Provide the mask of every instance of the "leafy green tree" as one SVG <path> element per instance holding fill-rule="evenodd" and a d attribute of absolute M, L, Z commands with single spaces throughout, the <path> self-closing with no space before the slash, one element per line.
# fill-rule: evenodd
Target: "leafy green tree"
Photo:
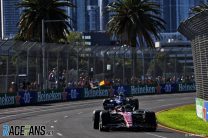
<path fill-rule="evenodd" d="M 112 16 L 107 25 L 107 31 L 118 38 L 124 43 L 130 45 L 132 48 L 132 54 L 133 76 L 135 76 L 136 56 L 136 48 L 138 42 L 139 46 L 140 47 L 145 47 L 145 45 L 148 47 L 154 47 L 154 38 L 159 39 L 159 35 L 158 33 L 164 29 L 165 29 L 164 24 L 165 24 L 164 20 L 159 17 L 160 14 L 159 5 L 155 3 L 148 0 L 118 0 L 115 2 L 110 3 L 107 7 L 107 11 L 112 13 Z"/>
<path fill-rule="evenodd" d="M 67 40 L 67 34 L 69 33 L 69 29 L 73 29 L 69 22 L 70 18 L 65 12 L 64 8 L 67 7 L 74 7 L 74 5 L 68 0 L 63 1 L 57 0 L 22 0 L 21 2 L 17 4 L 18 8 L 22 8 L 22 13 L 20 19 L 18 23 L 19 31 L 16 37 L 17 39 L 33 41 L 41 41 L 42 25 L 42 20 L 62 20 L 64 21 L 56 22 L 45 22 L 45 38 L 46 42 L 57 42 L 61 39 Z"/>
<path fill-rule="evenodd" d="M 67 33 L 66 40 L 62 39 L 61 38 L 60 43 L 66 43 L 64 42 L 71 43 L 76 43 L 80 45 L 84 43 L 84 40 L 82 38 L 82 34 L 79 32 L 70 32 L 68 35 Z"/>

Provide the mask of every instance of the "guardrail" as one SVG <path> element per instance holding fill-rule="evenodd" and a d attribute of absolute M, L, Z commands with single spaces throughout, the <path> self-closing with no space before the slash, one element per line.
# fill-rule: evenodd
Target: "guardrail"
<path fill-rule="evenodd" d="M 27 91 L 29 90 L 14 92 L 16 93 L 0 93 L 0 108 L 5 108 L 9 107 L 22 106 L 39 104 L 48 103 L 58 102 L 71 101 L 78 100 L 91 99 L 108 97 L 122 92 L 123 93 L 128 96 L 132 95 L 136 96 L 137 95 L 151 94 L 170 93 L 190 92 L 194 92 L 196 90 L 195 85 L 194 83 L 181 83 L 177 84 L 172 84 L 150 85 L 127 85 L 129 86 L 123 85 L 119 86 L 107 87 L 100 87 L 96 89 L 80 88 L 67 88 L 64 90 L 57 90 L 35 91 Z"/>

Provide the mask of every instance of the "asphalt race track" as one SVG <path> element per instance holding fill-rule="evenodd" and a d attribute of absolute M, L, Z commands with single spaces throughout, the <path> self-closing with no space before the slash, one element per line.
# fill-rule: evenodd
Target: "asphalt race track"
<path fill-rule="evenodd" d="M 53 130 L 53 136 L 31 136 L 31 138 L 93 138 L 153 138 L 180 138 L 189 137 L 193 138 L 197 136 L 191 136 L 187 134 L 182 133 L 159 127 L 156 132 L 139 132 L 121 131 L 99 132 L 99 130 L 94 130 L 92 126 L 92 113 L 94 109 L 101 109 L 102 99 L 96 100 L 90 100 L 71 102 L 58 103 L 42 105 L 13 108 L 5 109 L 0 109 L 0 122 L 1 124 L 0 129 L 1 133 L 0 137 L 2 137 L 2 125 L 6 123 L 10 125 L 45 125 L 47 128 L 47 130 Z M 147 109 L 155 111 L 159 111 L 165 109 L 177 106 L 187 104 L 194 103 L 195 93 L 184 93 L 180 94 L 174 94 L 154 95 L 138 96 L 140 103 L 140 108 Z M 15 138 L 19 138 L 20 136 L 13 136 Z M 25 136 L 21 136 L 22 138 L 25 138 Z"/>

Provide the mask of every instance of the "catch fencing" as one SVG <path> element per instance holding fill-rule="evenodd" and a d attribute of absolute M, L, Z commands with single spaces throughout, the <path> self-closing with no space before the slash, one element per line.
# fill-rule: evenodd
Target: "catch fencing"
<path fill-rule="evenodd" d="M 181 63 L 179 57 L 171 57 L 169 53 L 178 54 L 173 51 L 164 51 L 161 49 L 137 49 L 137 53 L 136 72 L 135 76 L 132 76 L 132 67 L 131 48 L 125 45 L 121 46 L 88 46 L 77 44 L 78 43 L 65 44 L 45 43 L 43 48 L 39 42 L 25 42 L 10 40 L 1 42 L 0 47 L 0 92 L 2 93 L 15 91 L 29 88 L 35 90 L 59 88 L 63 88 L 69 86 L 82 87 L 86 86 L 89 80 L 97 85 L 100 81 L 104 80 L 112 82 L 116 85 L 123 84 L 140 84 L 158 82 L 158 83 L 173 82 L 193 82 L 193 68 L 190 68 L 189 62 L 186 58 L 188 54 L 184 54 L 185 62 Z M 184 49 L 178 49 L 182 51 Z"/>

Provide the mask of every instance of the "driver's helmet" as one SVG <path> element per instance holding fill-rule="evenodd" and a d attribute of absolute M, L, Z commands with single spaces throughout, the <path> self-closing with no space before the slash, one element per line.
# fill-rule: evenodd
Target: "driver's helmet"
<path fill-rule="evenodd" d="M 125 111 L 125 107 L 124 106 L 120 106 L 120 105 L 115 108 L 115 109 L 120 112 L 124 112 Z"/>
<path fill-rule="evenodd" d="M 125 97 L 123 93 L 119 93 L 118 99 L 122 101 L 125 100 Z"/>
<path fill-rule="evenodd" d="M 133 111 L 133 107 L 129 104 L 128 104 L 124 106 L 126 112 L 132 112 Z"/>

